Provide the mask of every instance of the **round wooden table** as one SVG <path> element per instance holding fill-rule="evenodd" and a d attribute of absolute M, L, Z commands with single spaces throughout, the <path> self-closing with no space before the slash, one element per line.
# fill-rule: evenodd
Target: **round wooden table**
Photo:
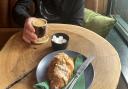
<path fill-rule="evenodd" d="M 53 33 L 59 32 L 63 32 L 69 35 L 70 39 L 69 44 L 67 49 L 79 52 L 87 56 L 89 56 L 93 55 L 96 57 L 92 64 L 94 68 L 95 74 L 93 82 L 90 88 L 91 89 L 116 89 L 119 79 L 121 71 L 121 69 L 120 60 L 117 52 L 116 51 L 109 42 L 108 42 L 103 38 L 95 33 L 87 29 L 78 26 L 62 24 L 48 24 L 48 34 L 50 38 Z M 28 44 L 23 41 L 21 35 L 22 37 L 22 32 L 18 32 L 10 38 L 3 48 L 0 52 L 0 89 L 33 89 L 33 84 L 36 83 L 35 70 L 37 65 L 42 58 L 43 57 L 47 54 L 51 52 L 52 52 L 51 43 L 50 39 L 49 42 L 44 44 L 38 45 L 31 44 L 31 45 Z M 10 29 L 22 29 L 20 28 L 7 28 Z"/>

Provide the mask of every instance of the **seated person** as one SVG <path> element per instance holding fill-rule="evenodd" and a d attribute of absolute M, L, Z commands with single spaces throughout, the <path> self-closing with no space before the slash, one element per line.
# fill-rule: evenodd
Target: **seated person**
<path fill-rule="evenodd" d="M 72 24 L 82 26 L 84 21 L 83 22 L 84 6 L 84 0 L 18 0 L 15 5 L 13 9 L 13 17 L 16 23 L 17 23 L 22 26 L 24 26 L 23 36 L 23 40 L 27 42 L 28 43 L 30 43 L 37 39 L 37 37 L 35 33 L 35 30 L 31 24 L 32 20 L 35 18 L 43 18 L 47 20 L 49 24 L 50 23 L 59 23 Z M 29 10 L 28 8 L 31 4 L 33 1 L 35 4 L 35 12 L 34 16 L 32 16 L 29 14 Z"/>

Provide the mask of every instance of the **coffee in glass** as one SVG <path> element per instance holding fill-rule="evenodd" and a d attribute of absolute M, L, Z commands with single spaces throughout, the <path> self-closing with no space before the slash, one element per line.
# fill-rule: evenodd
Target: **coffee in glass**
<path fill-rule="evenodd" d="M 36 34 L 38 38 L 34 43 L 38 44 L 46 42 L 47 39 L 48 41 L 48 37 L 46 33 L 47 27 L 47 21 L 46 20 L 41 18 L 36 18 L 38 19 L 34 19 L 32 22 L 32 24 L 35 29 L 35 34 Z"/>

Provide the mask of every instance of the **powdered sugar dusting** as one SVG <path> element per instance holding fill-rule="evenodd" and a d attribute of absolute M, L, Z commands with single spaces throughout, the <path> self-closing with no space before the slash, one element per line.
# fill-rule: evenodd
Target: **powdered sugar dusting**
<path fill-rule="evenodd" d="M 55 35 L 53 35 L 52 41 L 59 44 L 62 44 L 67 42 L 66 38 L 65 40 L 63 36 L 58 36 L 58 37 Z"/>

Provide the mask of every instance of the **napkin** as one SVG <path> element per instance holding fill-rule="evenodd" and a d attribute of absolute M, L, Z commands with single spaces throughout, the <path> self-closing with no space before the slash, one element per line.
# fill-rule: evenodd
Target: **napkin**
<path fill-rule="evenodd" d="M 37 89 L 50 89 L 48 81 L 43 81 L 45 82 L 38 83 L 34 85 L 34 88 Z"/>
<path fill-rule="evenodd" d="M 74 87 L 72 88 L 75 89 L 85 89 L 85 77 L 83 72 L 78 79 Z M 76 57 L 74 62 L 75 64 L 74 73 L 74 75 L 79 67 L 83 62 L 84 61 L 82 56 L 80 55 Z"/>
<path fill-rule="evenodd" d="M 78 79 L 74 87 L 72 88 L 75 89 L 85 89 L 85 77 L 83 72 Z M 74 74 L 75 74 L 80 65 L 83 63 L 83 57 L 80 55 L 79 55 L 75 58 L 74 63 L 75 67 L 74 68 Z M 34 85 L 34 88 L 37 89 L 50 89 L 48 81 L 43 81 L 45 82 L 38 83 Z M 63 87 L 63 89 L 64 89 L 64 88 Z"/>

